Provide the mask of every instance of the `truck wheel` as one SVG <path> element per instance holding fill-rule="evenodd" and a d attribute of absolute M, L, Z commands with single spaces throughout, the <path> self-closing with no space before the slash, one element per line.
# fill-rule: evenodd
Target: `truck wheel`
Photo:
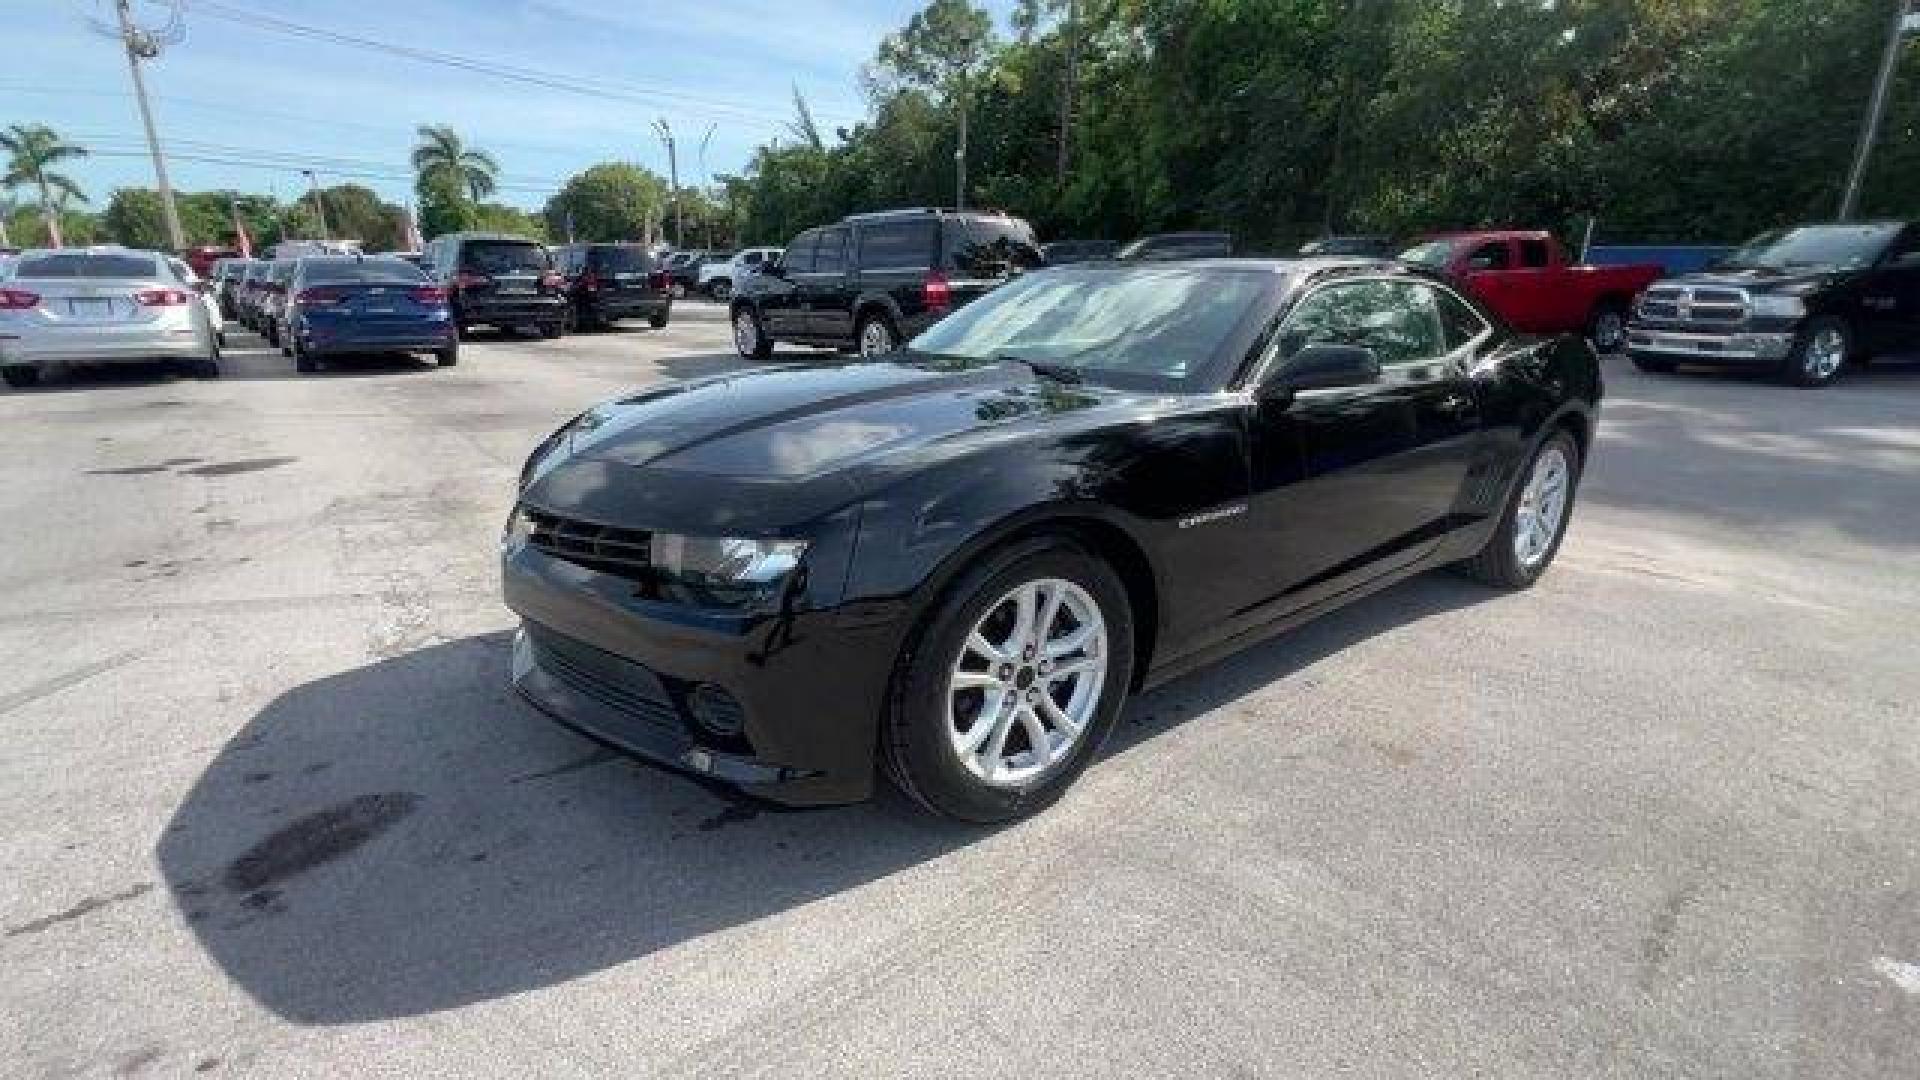
<path fill-rule="evenodd" d="M 859 354 L 865 357 L 879 356 L 894 352 L 899 346 L 899 335 L 885 314 L 876 312 L 863 317 L 856 332 L 856 340 Z"/>
<path fill-rule="evenodd" d="M 737 351 L 744 358 L 756 361 L 765 361 L 772 355 L 773 343 L 767 336 L 758 314 L 750 304 L 743 303 L 734 307 L 732 315 L 733 336 Z"/>
<path fill-rule="evenodd" d="M 1625 308 L 1616 300 L 1603 300 L 1596 306 L 1589 319 L 1586 335 L 1598 353 L 1605 354 L 1615 353 L 1625 346 L 1627 321 Z"/>
<path fill-rule="evenodd" d="M 1787 381 L 1797 386 L 1809 388 L 1826 386 L 1837 380 L 1853 350 L 1853 338 L 1846 322 L 1831 316 L 1821 316 L 1809 321 L 1802 331 L 1783 368 L 1783 374 Z"/>

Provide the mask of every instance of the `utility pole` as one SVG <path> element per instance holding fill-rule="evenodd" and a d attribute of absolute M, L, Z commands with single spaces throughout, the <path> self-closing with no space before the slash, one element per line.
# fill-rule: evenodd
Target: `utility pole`
<path fill-rule="evenodd" d="M 320 188 L 317 181 L 316 173 L 310 169 L 306 169 L 301 172 L 309 179 L 312 197 L 318 220 L 322 242 L 330 242 L 331 238 Z"/>
<path fill-rule="evenodd" d="M 676 147 L 670 126 L 663 116 L 655 121 L 655 130 L 662 137 L 669 155 L 670 189 L 675 219 L 675 249 L 684 248 L 684 226 L 677 174 L 677 160 Z"/>
<path fill-rule="evenodd" d="M 1882 61 L 1863 119 L 1851 168 L 1846 183 L 1839 211 L 1840 220 L 1850 220 L 1855 213 L 1874 144 L 1877 138 L 1901 48 L 1908 33 L 1920 32 L 1920 5 L 1911 0 L 1895 0 L 1894 12 Z"/>
<path fill-rule="evenodd" d="M 116 0 L 118 28 L 108 28 L 96 22 L 95 26 L 121 42 L 127 57 L 137 100 L 153 164 L 171 247 L 177 252 L 185 248 L 185 239 L 152 115 L 141 70 L 141 61 L 156 58 L 164 45 L 178 39 L 182 26 L 179 3 L 175 3 L 169 24 L 158 33 L 141 29 L 132 21 L 131 0 Z"/>
<path fill-rule="evenodd" d="M 717 128 L 717 123 L 710 123 L 699 144 L 698 157 L 701 178 L 700 189 L 703 197 L 704 245 L 707 250 L 711 251 L 713 247 L 713 218 L 710 193 L 710 174 L 708 170 L 705 155 L 711 139 Z"/>
<path fill-rule="evenodd" d="M 968 120 L 964 69 L 956 74 L 956 99 L 958 103 L 958 128 L 955 154 L 956 176 L 956 189 L 955 210 L 965 209 L 966 195 L 966 174 L 968 131 Z"/>
<path fill-rule="evenodd" d="M 1064 28 L 1065 64 L 1061 95 L 1056 176 L 1057 183 L 1064 186 L 1069 169 L 1071 127 L 1076 81 L 1079 38 L 1077 19 L 1077 0 L 1068 0 Z"/>

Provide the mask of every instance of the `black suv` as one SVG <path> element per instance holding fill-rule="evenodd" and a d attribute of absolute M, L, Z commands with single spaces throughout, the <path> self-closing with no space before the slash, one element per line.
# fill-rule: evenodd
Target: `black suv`
<path fill-rule="evenodd" d="M 833 225 L 809 230 L 793 239 L 778 262 L 738 283 L 730 310 L 736 347 L 745 358 L 766 359 L 776 341 L 857 351 L 866 356 L 887 353 L 1008 277 L 1044 262 L 1027 221 L 995 212 L 916 209 L 852 215 Z"/>
<path fill-rule="evenodd" d="M 671 309 L 670 283 L 667 272 L 642 244 L 570 244 L 553 249 L 567 296 L 566 323 L 568 330 L 603 328 L 619 318 L 645 318 L 656 329 L 667 325 Z"/>
<path fill-rule="evenodd" d="M 423 253 L 425 272 L 447 288 L 453 317 L 461 334 L 476 325 L 490 325 L 502 329 L 536 327 L 544 337 L 558 337 L 564 330 L 567 308 L 563 279 L 555 270 L 549 251 L 542 244 L 527 238 L 503 234 L 466 232 L 443 235 L 430 242 Z"/>
<path fill-rule="evenodd" d="M 1847 361 L 1862 362 L 1872 355 L 1920 350 L 1920 224 L 1880 221 L 1806 225 L 1762 234 L 1698 273 L 1656 281 L 1641 294 L 1627 330 L 1627 349 L 1633 364 L 1644 372 L 1668 372 L 1680 365 L 1736 367 L 1777 373 L 1790 382 L 1807 387 L 1828 385 L 1840 376 Z"/>

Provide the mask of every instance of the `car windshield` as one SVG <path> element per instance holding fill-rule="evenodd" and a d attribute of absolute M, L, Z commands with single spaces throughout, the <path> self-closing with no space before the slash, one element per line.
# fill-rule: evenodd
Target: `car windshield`
<path fill-rule="evenodd" d="M 1449 263 L 1454 243 L 1448 240 L 1432 240 L 1417 244 L 1400 252 L 1398 258 L 1402 261 L 1443 268 Z"/>
<path fill-rule="evenodd" d="M 462 260 L 465 269 L 484 274 L 540 274 L 550 269 L 546 249 L 532 243 L 509 241 L 470 241 L 464 248 Z"/>
<path fill-rule="evenodd" d="M 13 275 L 16 279 L 110 279 L 149 278 L 162 276 L 153 256 L 129 253 L 64 252 L 27 258 L 20 261 Z"/>
<path fill-rule="evenodd" d="M 1178 392 L 1196 392 L 1218 388 L 1217 363 L 1224 347 L 1261 306 L 1260 300 L 1276 285 L 1276 276 L 1262 267 L 1200 269 L 1175 265 L 1143 267 L 1082 264 L 1025 275 L 987 294 L 916 337 L 909 347 L 916 352 L 981 361 L 1026 361 L 1073 369 L 1076 376 L 1117 386 Z"/>
<path fill-rule="evenodd" d="M 376 258 L 361 260 L 304 260 L 301 266 L 301 278 L 307 282 L 371 282 L 375 281 L 418 282 L 424 279 L 418 268 L 402 260 Z"/>
<path fill-rule="evenodd" d="M 1895 224 L 1811 226 L 1763 233 L 1718 261 L 1716 267 L 1730 269 L 1783 270 L 1809 268 L 1851 269 L 1868 265 L 1878 258 L 1901 227 Z"/>

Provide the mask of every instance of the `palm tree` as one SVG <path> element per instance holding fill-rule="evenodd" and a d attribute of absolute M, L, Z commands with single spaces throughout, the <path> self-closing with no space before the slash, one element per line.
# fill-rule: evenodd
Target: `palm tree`
<path fill-rule="evenodd" d="M 55 247 L 61 244 L 58 216 L 61 208 L 69 199 L 85 203 L 87 198 L 76 183 L 65 174 L 49 171 L 49 167 L 59 162 L 88 156 L 85 148 L 62 140 L 55 131 L 43 125 L 13 125 L 0 134 L 0 148 L 8 153 L 7 171 L 0 178 L 0 187 L 11 189 L 30 185 L 37 189 L 42 214 L 46 223 L 49 239 Z"/>
<path fill-rule="evenodd" d="M 493 193 L 499 166 L 489 154 L 477 149 L 469 149 L 450 125 L 421 125 L 417 130 L 420 141 L 412 151 L 412 164 L 422 177 L 444 176 L 467 190 L 476 202 Z"/>

